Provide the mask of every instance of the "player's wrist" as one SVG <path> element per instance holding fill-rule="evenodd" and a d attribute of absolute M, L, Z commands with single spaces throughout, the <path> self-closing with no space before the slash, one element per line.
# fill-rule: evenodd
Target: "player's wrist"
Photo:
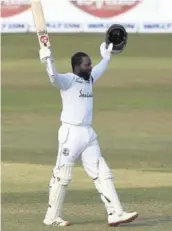
<path fill-rule="evenodd" d="M 111 55 L 107 55 L 109 56 L 105 56 L 104 55 L 103 60 L 108 61 L 110 61 L 111 57 Z"/>

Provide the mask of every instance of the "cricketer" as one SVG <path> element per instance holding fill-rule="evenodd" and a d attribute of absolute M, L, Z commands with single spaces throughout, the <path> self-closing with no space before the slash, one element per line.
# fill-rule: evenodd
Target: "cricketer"
<path fill-rule="evenodd" d="M 46 64 L 46 68 L 51 84 L 60 91 L 62 102 L 61 125 L 58 131 L 58 152 L 55 166 L 53 168 L 53 173 L 49 185 L 49 199 L 47 211 L 43 222 L 45 225 L 68 226 L 70 222 L 62 219 L 62 211 L 65 194 L 68 185 L 71 181 L 75 162 L 77 158 L 81 158 L 82 164 L 87 173 L 92 179 L 104 205 L 107 212 L 107 221 L 109 226 L 117 226 L 123 223 L 127 223 L 131 222 L 137 218 L 138 214 L 137 212 L 125 212 L 121 204 L 114 185 L 112 173 L 103 156 L 100 149 L 96 133 L 92 127 L 93 107 L 93 86 L 106 70 L 112 56 L 112 51 L 113 45 L 112 43 L 107 46 L 104 41 L 100 46 L 100 52 L 102 59 L 97 65 L 92 68 L 91 58 L 86 53 L 80 52 L 75 53 L 71 58 L 72 73 L 63 74 L 56 72 L 50 48 L 44 47 L 40 49 L 39 54 L 41 62 Z"/>

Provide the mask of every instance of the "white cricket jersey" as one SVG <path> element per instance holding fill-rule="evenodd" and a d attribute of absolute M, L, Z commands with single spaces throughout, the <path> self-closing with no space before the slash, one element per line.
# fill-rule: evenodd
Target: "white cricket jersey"
<path fill-rule="evenodd" d="M 61 74 L 56 72 L 54 66 L 49 64 L 47 64 L 47 71 L 49 75 L 51 83 L 56 87 L 60 89 L 61 96 L 62 100 L 62 107 L 61 120 L 62 122 L 74 125 L 91 125 L 93 116 L 93 85 L 98 78 L 102 75 L 106 68 L 109 61 L 110 60 L 103 59 L 100 63 L 95 66 L 92 70 L 91 76 L 93 77 L 88 81 L 86 81 L 82 78 L 72 73 Z"/>
<path fill-rule="evenodd" d="M 71 84 L 70 88 L 65 91 L 61 90 L 62 103 L 63 109 L 62 107 L 61 121 L 67 123 L 77 125 L 90 125 L 92 121 L 93 107 L 93 95 L 92 86 L 92 82 L 91 78 L 89 82 L 88 82 L 81 78 L 73 74 L 70 74 L 73 76 L 73 80 Z"/>

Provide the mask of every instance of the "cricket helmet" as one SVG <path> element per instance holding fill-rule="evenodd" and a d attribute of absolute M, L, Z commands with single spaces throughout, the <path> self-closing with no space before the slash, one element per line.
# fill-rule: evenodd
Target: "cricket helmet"
<path fill-rule="evenodd" d="M 128 34 L 126 30 L 122 25 L 118 24 L 113 24 L 113 26 L 112 24 L 108 30 L 107 30 L 105 38 L 106 46 L 109 47 L 107 46 L 111 43 L 113 43 L 113 48 L 112 53 L 114 53 L 118 51 L 120 52 L 121 51 L 125 48 L 126 44 L 127 44 Z"/>

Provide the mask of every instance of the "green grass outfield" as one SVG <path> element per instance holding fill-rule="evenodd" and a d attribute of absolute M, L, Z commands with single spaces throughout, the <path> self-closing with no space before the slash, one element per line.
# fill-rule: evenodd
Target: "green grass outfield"
<path fill-rule="evenodd" d="M 98 134 L 103 155 L 113 170 L 116 186 L 125 209 L 138 211 L 140 215 L 135 222 L 123 227 L 114 228 L 114 230 L 133 231 L 170 231 L 172 226 L 172 56 L 172 35 L 163 35 L 129 35 L 128 45 L 124 53 L 119 56 L 114 56 L 106 72 L 95 86 L 95 110 L 93 126 Z M 56 158 L 57 140 L 57 131 L 60 124 L 59 119 L 61 107 L 60 92 L 51 86 L 44 66 L 40 64 L 38 53 L 38 44 L 36 34 L 11 35 L 2 35 L 2 231 L 42 231 L 57 230 L 57 227 L 45 227 L 42 223 L 48 202 L 48 184 Z M 75 231 L 98 231 L 108 230 L 105 211 L 91 180 L 86 174 L 78 162 L 74 172 L 73 182 L 69 187 L 65 202 L 64 216 L 72 222 L 73 226 L 60 229 Z M 59 35 L 50 35 L 56 68 L 60 72 L 70 71 L 70 56 L 77 51 L 84 51 L 91 55 L 95 65 L 100 59 L 99 44 L 103 39 L 103 35 L 85 35 L 81 34 Z"/>

